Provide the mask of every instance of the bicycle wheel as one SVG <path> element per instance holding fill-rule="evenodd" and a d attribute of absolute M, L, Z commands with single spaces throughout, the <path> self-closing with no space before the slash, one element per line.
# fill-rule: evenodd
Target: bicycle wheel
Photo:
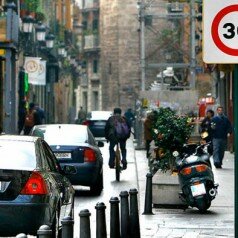
<path fill-rule="evenodd" d="M 119 146 L 117 145 L 115 157 L 116 157 L 115 160 L 115 164 L 116 178 L 117 181 L 120 181 L 120 174 L 121 170 L 120 161 L 121 160 L 120 157 L 120 153 Z"/>

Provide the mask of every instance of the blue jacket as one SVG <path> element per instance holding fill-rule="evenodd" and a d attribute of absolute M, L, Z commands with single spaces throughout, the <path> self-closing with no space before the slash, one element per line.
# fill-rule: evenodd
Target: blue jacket
<path fill-rule="evenodd" d="M 232 133 L 232 128 L 231 124 L 229 120 L 226 116 L 222 115 L 224 116 L 216 116 L 212 118 L 212 120 L 211 125 L 213 134 L 213 138 L 220 139 L 226 139 L 228 133 Z"/>

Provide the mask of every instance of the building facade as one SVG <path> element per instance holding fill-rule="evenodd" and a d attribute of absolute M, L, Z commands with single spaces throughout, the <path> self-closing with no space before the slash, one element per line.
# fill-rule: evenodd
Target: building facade
<path fill-rule="evenodd" d="M 115 107 L 120 106 L 124 111 L 128 108 L 134 108 L 136 99 L 141 86 L 140 77 L 139 47 L 138 16 L 136 1 L 130 0 L 124 0 L 123 3 L 119 0 L 100 0 L 100 30 L 101 52 L 101 68 L 102 90 L 102 105 L 104 110 L 111 110 Z"/>

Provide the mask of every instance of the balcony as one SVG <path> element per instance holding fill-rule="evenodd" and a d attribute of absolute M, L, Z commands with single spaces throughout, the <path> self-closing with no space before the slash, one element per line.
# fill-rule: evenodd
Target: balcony
<path fill-rule="evenodd" d="M 95 35 L 91 34 L 93 35 L 88 35 L 84 36 L 84 46 L 83 48 L 85 52 L 94 51 L 100 50 L 99 49 L 99 36 L 97 35 Z"/>
<path fill-rule="evenodd" d="M 96 82 L 94 81 L 99 81 L 100 80 L 100 76 L 99 73 L 94 73 L 90 76 L 90 80 Z"/>

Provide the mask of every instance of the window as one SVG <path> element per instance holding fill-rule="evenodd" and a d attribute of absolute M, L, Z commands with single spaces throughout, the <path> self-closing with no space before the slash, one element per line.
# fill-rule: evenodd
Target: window
<path fill-rule="evenodd" d="M 44 149 L 45 157 L 48 163 L 50 170 L 50 171 L 55 172 L 59 172 L 60 170 L 60 166 L 58 165 L 56 160 L 51 150 L 46 143 L 42 141 L 42 146 Z"/>
<path fill-rule="evenodd" d="M 92 26 L 93 30 L 98 30 L 98 19 L 94 19 L 93 22 Z"/>
<path fill-rule="evenodd" d="M 112 63 L 110 61 L 109 65 L 109 69 L 108 72 L 111 76 L 112 72 Z"/>
<path fill-rule="evenodd" d="M 98 73 L 98 60 L 94 60 L 93 63 L 93 73 Z"/>
<path fill-rule="evenodd" d="M 99 110 L 99 96 L 97 91 L 93 91 L 92 96 L 92 109 L 95 110 Z"/>
<path fill-rule="evenodd" d="M 83 30 L 87 30 L 88 26 L 88 25 L 87 21 L 83 21 L 82 23 L 83 27 Z"/>

